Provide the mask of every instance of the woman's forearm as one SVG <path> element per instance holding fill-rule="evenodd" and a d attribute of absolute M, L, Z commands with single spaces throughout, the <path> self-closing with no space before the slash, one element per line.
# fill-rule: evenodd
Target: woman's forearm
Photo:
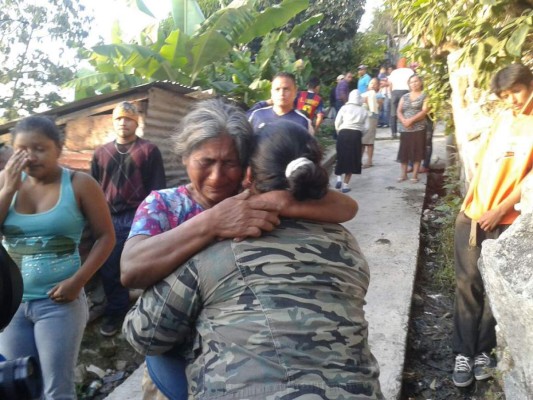
<path fill-rule="evenodd" d="M 8 190 L 4 186 L 0 191 L 0 226 L 4 221 L 9 211 L 10 206 L 14 196 L 15 192 Z"/>
<path fill-rule="evenodd" d="M 73 277 L 80 282 L 83 287 L 100 268 L 107 259 L 111 253 L 115 244 L 115 237 L 112 231 L 97 238 L 96 239 L 85 261 Z"/>
<path fill-rule="evenodd" d="M 321 199 L 315 200 L 298 201 L 294 200 L 289 203 L 280 213 L 282 216 L 290 218 L 299 218 L 308 219 L 320 222 L 339 223 L 348 221 L 356 216 L 358 209 L 358 205 L 356 201 L 350 197 L 338 192 L 329 190 L 325 196 Z"/>
<path fill-rule="evenodd" d="M 204 212 L 172 229 L 155 236 L 138 235 L 131 238 L 126 242 L 121 258 L 121 281 L 124 286 L 131 288 L 145 288 L 154 284 L 164 278 L 195 254 L 210 244 L 215 238 L 207 220 L 208 213 Z"/>

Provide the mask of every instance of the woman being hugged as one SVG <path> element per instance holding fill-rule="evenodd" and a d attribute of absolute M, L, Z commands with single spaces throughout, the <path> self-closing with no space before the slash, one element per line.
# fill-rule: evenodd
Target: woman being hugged
<path fill-rule="evenodd" d="M 423 92 L 423 83 L 421 79 L 418 75 L 413 75 L 408 79 L 409 92 L 401 97 L 397 111 L 397 115 L 399 123 L 398 129 L 400 132 L 400 145 L 398 155 L 398 160 L 401 164 L 401 174 L 397 182 L 408 180 L 407 171 L 409 161 L 413 163 L 413 175 L 410 181 L 414 183 L 419 182 L 418 175 L 421 162 L 425 157 L 426 121 L 426 117 L 428 110 L 428 99 L 427 94 Z"/>
<path fill-rule="evenodd" d="M 146 288 L 164 279 L 195 254 L 219 239 L 254 237 L 273 230 L 279 223 L 279 216 L 297 217 L 323 221 L 343 222 L 352 218 L 357 210 L 357 203 L 349 197 L 326 190 L 322 198 L 299 202 L 289 191 L 280 190 L 259 196 L 250 197 L 250 190 L 241 192 L 243 180 L 250 185 L 245 176 L 253 135 L 252 127 L 243 111 L 234 105 L 219 99 L 212 99 L 197 103 L 184 119 L 173 137 L 175 154 L 185 167 L 190 183 L 177 187 L 152 192 L 138 208 L 121 259 L 121 281 L 127 287 Z M 174 400 L 187 399 L 187 380 L 185 376 L 186 359 L 183 355 L 189 353 L 178 347 L 164 354 L 147 357 L 143 388 L 145 398 L 156 399 L 165 397 Z"/>
<path fill-rule="evenodd" d="M 71 171 L 58 165 L 62 145 L 59 131 L 52 121 L 44 117 L 33 116 L 24 119 L 16 125 L 13 134 L 14 153 L 0 174 L 0 220 L 4 246 L 22 272 L 24 286 L 23 300 L 10 324 L 0 335 L 0 352 L 9 359 L 32 356 L 38 360 L 42 371 L 44 399 L 76 399 L 74 380 L 74 370 L 84 330 L 88 317 L 88 308 L 83 288 L 86 283 L 108 257 L 114 245 L 114 235 L 109 212 L 102 192 L 97 182 L 85 173 Z M 78 247 L 82 231 L 87 221 L 95 242 L 85 262 L 81 263 Z"/>

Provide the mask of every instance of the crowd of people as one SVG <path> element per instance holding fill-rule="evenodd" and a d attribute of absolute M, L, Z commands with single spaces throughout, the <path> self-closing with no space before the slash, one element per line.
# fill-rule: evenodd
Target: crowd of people
<path fill-rule="evenodd" d="M 398 157 L 401 173 L 398 181 L 418 182 L 422 168 L 428 168 L 428 100 L 421 77 L 401 59 L 393 71 L 382 68 L 374 78 L 365 64 L 358 67 L 356 88 L 352 88 L 353 72 L 340 75 L 330 98 L 337 137 L 336 190 L 329 190 L 329 175 L 321 165 L 322 151 L 315 136 L 327 115 L 317 78 L 310 79 L 306 90 L 298 92 L 295 76 L 282 71 L 272 78 L 271 98 L 257 104 L 246 112 L 228 100 L 214 99 L 197 102 L 168 141 L 185 169 L 189 183 L 167 189 L 162 154 L 156 146 L 136 134 L 142 114 L 131 101 L 118 104 L 111 115 L 116 139 L 95 150 L 89 174 L 63 168 L 59 163 L 63 141 L 57 126 L 47 117 L 31 116 L 19 121 L 13 131 L 12 149 L 6 146 L 5 168 L 0 174 L 0 220 L 4 246 L 21 271 L 24 283 L 23 301 L 10 324 L 0 335 L 0 353 L 9 359 L 34 355 L 43 373 L 43 399 L 75 399 L 74 368 L 89 313 L 83 287 L 98 272 L 108 301 L 100 331 L 106 338 L 122 330 L 130 344 L 146 357 L 143 387 L 145 399 L 181 399 L 189 398 L 247 399 L 382 399 L 378 365 L 368 345 L 368 327 L 363 309 L 369 282 L 369 267 L 355 238 L 339 224 L 355 217 L 358 205 L 347 193 L 352 175 L 372 166 L 376 127 L 390 127 L 393 138 L 400 134 Z M 486 136 L 477 167 L 456 223 L 455 250 L 457 283 L 453 347 L 456 358 L 452 381 L 460 388 L 490 377 L 494 367 L 495 327 L 477 266 L 482 241 L 500 235 L 516 218 L 522 180 L 531 172 L 533 157 L 530 135 L 533 95 L 533 75 L 527 67 L 515 63 L 496 73 L 491 90 L 510 107 Z M 83 228 L 89 226 L 93 243 L 87 256 L 81 259 L 79 249 Z M 145 290 L 132 308 L 128 296 L 129 287 Z"/>

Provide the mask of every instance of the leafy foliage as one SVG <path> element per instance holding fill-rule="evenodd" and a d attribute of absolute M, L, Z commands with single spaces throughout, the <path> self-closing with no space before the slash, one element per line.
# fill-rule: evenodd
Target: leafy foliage
<path fill-rule="evenodd" d="M 292 24 L 298 24 L 314 15 L 323 14 L 323 19 L 317 24 L 305 32 L 305 34 L 292 45 L 297 58 L 308 58 L 314 68 L 314 74 L 321 77 L 322 81 L 326 82 L 333 81 L 337 75 L 353 68 L 353 57 L 352 53 L 353 43 L 364 9 L 365 0 L 311 0 L 307 9 L 293 20 Z M 257 0 L 263 6 L 271 6 L 277 1 L 273 0 Z M 293 28 L 290 23 L 286 30 Z"/>
<path fill-rule="evenodd" d="M 76 0 L 49 0 L 45 2 L 38 2 L 27 0 L 3 0 L 0 10 L 0 25 L 2 34 L 0 38 L 0 109 L 3 113 L 2 119 L 9 120 L 33 112 L 41 106 L 53 107 L 63 103 L 63 98 L 57 91 L 58 86 L 71 79 L 74 73 L 74 67 L 78 63 L 74 49 L 82 46 L 87 34 L 85 27 L 90 26 L 91 19 L 84 15 L 84 7 Z M 53 54 L 48 50 L 54 48 Z"/>
<path fill-rule="evenodd" d="M 89 54 L 89 60 L 95 71 L 82 71 L 68 85 L 75 88 L 77 98 L 107 92 L 157 80 L 168 80 L 192 86 L 215 87 L 219 93 L 227 94 L 248 104 L 266 97 L 272 75 L 279 70 L 287 70 L 302 75 L 308 64 L 303 60 L 297 60 L 293 52 L 289 47 L 306 29 L 320 21 L 321 16 L 315 16 L 294 26 L 290 33 L 277 30 L 309 6 L 308 0 L 286 0 L 275 7 L 259 11 L 253 7 L 255 0 L 236 2 L 211 14 L 192 35 L 185 34 L 176 23 L 176 19 L 160 21 L 154 36 L 153 29 L 146 29 L 141 32 L 139 43 L 124 43 L 118 34 L 114 43 L 95 47 Z M 246 47 L 247 43 L 257 37 L 264 37 L 263 44 L 257 53 L 253 53 Z M 173 0 L 174 5 L 185 0 Z"/>
<path fill-rule="evenodd" d="M 413 43 L 405 52 L 420 61 L 433 89 L 430 93 L 432 103 L 438 104 L 449 97 L 449 86 L 447 74 L 446 58 L 451 51 L 459 51 L 459 64 L 472 66 L 474 71 L 473 82 L 480 88 L 486 88 L 494 72 L 504 65 L 521 60 L 527 63 L 533 62 L 533 41 L 531 35 L 533 28 L 533 8 L 529 2 L 522 0 L 483 0 L 479 1 L 467 0 L 387 0 L 386 4 L 391 8 L 394 16 L 413 39 Z"/>
<path fill-rule="evenodd" d="M 354 43 L 352 53 L 353 54 L 352 65 L 366 64 L 371 69 L 378 68 L 386 63 L 388 47 L 387 43 L 388 39 L 387 35 L 371 31 L 372 32 L 357 33 L 354 39 Z"/>

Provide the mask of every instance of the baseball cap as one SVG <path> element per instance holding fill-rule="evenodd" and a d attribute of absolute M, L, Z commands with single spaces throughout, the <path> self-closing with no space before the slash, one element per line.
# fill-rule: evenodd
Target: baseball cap
<path fill-rule="evenodd" d="M 345 78 L 345 77 L 342 73 L 341 75 L 337 75 L 339 76 L 335 79 L 338 81 L 339 81 Z"/>
<path fill-rule="evenodd" d="M 361 65 L 359 65 L 358 70 L 367 69 L 367 66 L 363 64 Z"/>

